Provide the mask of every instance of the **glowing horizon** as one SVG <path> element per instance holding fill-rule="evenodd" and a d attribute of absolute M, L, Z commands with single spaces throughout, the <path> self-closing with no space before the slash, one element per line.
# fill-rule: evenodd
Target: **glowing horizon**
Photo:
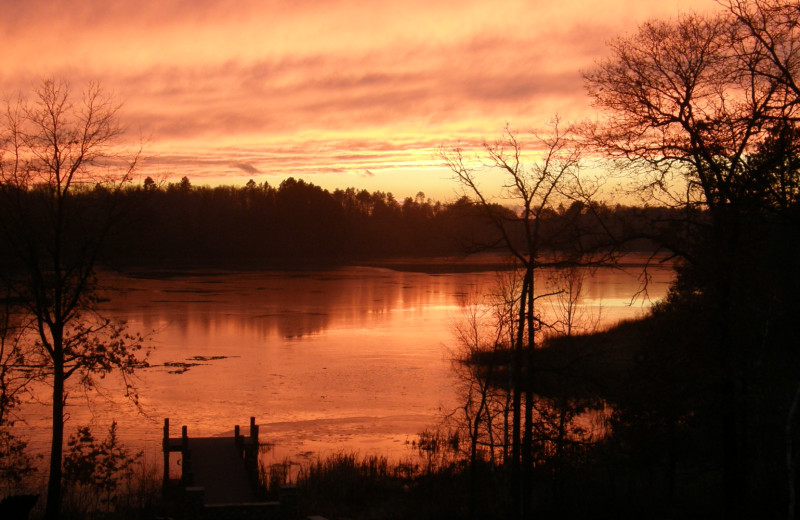
<path fill-rule="evenodd" d="M 346 0 L 304 1 L 248 1 L 231 4 L 217 0 L 118 2 L 85 1 L 75 6 L 41 0 L 4 5 L 6 13 L 0 24 L 7 44 L 0 89 L 7 98 L 29 90 L 43 77 L 64 78 L 76 89 L 95 79 L 124 103 L 120 116 L 132 141 L 142 136 L 148 141 L 140 173 L 176 181 L 185 175 L 195 184 L 244 184 L 250 179 L 275 185 L 290 175 L 329 189 L 351 187 L 393 192 L 398 199 L 422 191 L 437 200 L 453 199 L 457 190 L 435 153 L 440 147 L 460 143 L 469 148 L 499 137 L 506 123 L 521 131 L 542 128 L 557 113 L 566 123 L 593 116 L 580 74 L 607 52 L 606 41 L 631 30 L 648 18 L 676 16 L 681 11 L 718 9 L 714 0 L 673 0 L 652 5 L 630 0 L 616 0 L 601 4 L 570 0 L 557 6 L 539 1 L 514 0 L 500 4 L 483 0 L 459 1 L 358 2 Z"/>

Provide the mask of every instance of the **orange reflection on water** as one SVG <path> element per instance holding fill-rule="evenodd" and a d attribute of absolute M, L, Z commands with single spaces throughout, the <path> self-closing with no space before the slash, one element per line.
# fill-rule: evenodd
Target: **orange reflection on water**
<path fill-rule="evenodd" d="M 130 329 L 147 335 L 154 349 L 150 360 L 154 367 L 139 371 L 137 383 L 145 416 L 139 415 L 130 404 L 118 398 L 112 377 L 105 385 L 113 399 L 72 400 L 67 433 L 80 424 L 93 423 L 104 429 L 115 418 L 123 439 L 158 458 L 163 417 L 169 417 L 174 425 L 187 425 L 191 436 L 229 435 L 235 424 L 245 425 L 252 415 L 261 426 L 261 439 L 274 444 L 275 458 L 341 450 L 386 454 L 397 459 L 410 453 L 405 443 L 459 404 L 449 358 L 454 326 L 465 296 L 490 290 L 495 283 L 495 273 L 424 274 L 373 268 L 351 267 L 321 272 L 244 272 L 149 278 L 135 278 L 109 274 L 103 280 L 110 288 L 104 312 L 110 317 L 126 320 Z M 598 269 L 584 285 L 587 310 L 602 304 L 601 319 L 606 325 L 640 313 L 648 306 L 641 301 L 629 304 L 638 287 L 637 271 Z M 28 406 L 24 415 L 34 435 L 33 447 L 44 448 L 48 430 L 45 407 Z M 650 297 L 662 296 L 673 274 L 667 269 L 659 270 L 650 285 Z"/>

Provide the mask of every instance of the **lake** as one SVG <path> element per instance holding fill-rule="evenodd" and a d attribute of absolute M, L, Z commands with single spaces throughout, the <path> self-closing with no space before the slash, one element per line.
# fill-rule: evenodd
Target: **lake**
<path fill-rule="evenodd" d="M 130 330 L 147 335 L 152 367 L 138 372 L 135 382 L 140 394 L 141 413 L 121 397 L 121 383 L 111 376 L 101 383 L 102 395 L 71 392 L 66 434 L 73 433 L 78 425 L 93 424 L 100 432 L 116 419 L 123 441 L 146 452 L 148 459 L 159 460 L 162 420 L 170 417 L 173 437 L 180 434 L 180 425 L 187 425 L 190 436 L 230 435 L 236 423 L 246 428 L 252 415 L 261 426 L 261 440 L 274 444 L 271 457 L 298 459 L 344 450 L 400 458 L 412 454 L 407 444 L 426 428 L 433 427 L 458 404 L 451 364 L 455 324 L 462 314 L 464 301 L 494 288 L 498 275 L 487 271 L 430 274 L 369 267 L 348 267 L 314 272 L 231 272 L 126 276 L 105 273 L 103 314 L 126 321 Z M 580 305 L 604 326 L 644 313 L 652 301 L 663 296 L 674 274 L 668 265 L 650 269 L 649 299 L 630 300 L 640 287 L 641 268 L 595 270 L 585 282 Z M 49 427 L 45 405 L 28 404 L 22 413 L 35 451 L 46 450 Z M 546 272 L 537 284 L 544 288 Z"/>

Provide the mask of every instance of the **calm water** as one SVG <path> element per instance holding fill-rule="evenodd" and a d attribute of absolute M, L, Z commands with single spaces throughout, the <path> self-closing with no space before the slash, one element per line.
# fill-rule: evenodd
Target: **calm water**
<path fill-rule="evenodd" d="M 294 458 L 340 450 L 357 451 L 363 454 L 379 452 L 400 458 L 409 453 L 406 443 L 457 405 L 450 365 L 454 323 L 461 317 L 464 297 L 492 289 L 496 282 L 495 273 L 421 274 L 374 268 L 353 267 L 313 273 L 261 272 L 192 275 L 154 279 L 108 275 L 103 282 L 116 289 L 108 291 L 104 314 L 126 320 L 130 329 L 148 335 L 148 343 L 154 348 L 150 360 L 154 367 L 139 372 L 136 383 L 141 397 L 142 413 L 120 398 L 120 383 L 111 377 L 101 383 L 105 398 L 72 392 L 67 434 L 83 423 L 105 428 L 114 418 L 119 424 L 123 439 L 156 460 L 160 453 L 161 426 L 165 417 L 171 418 L 173 437 L 184 423 L 192 436 L 229 435 L 236 423 L 245 427 L 252 415 L 261 426 L 261 439 L 275 444 L 274 456 Z M 651 302 L 630 299 L 639 287 L 639 269 L 621 270 L 599 269 L 584 284 L 583 308 L 606 325 L 644 312 Z M 48 431 L 45 407 L 28 404 L 24 416 L 36 450 L 45 448 Z M 650 298 L 662 297 L 673 273 L 667 268 L 651 271 Z"/>

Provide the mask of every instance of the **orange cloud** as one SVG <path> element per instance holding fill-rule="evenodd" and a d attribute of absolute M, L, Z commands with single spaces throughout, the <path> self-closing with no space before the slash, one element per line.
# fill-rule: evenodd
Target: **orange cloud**
<path fill-rule="evenodd" d="M 358 181 L 365 171 L 374 172 L 369 182 L 387 179 L 390 171 L 410 168 L 440 172 L 434 151 L 444 142 L 478 143 L 499 133 L 506 121 L 518 128 L 539 127 L 557 112 L 565 119 L 580 119 L 589 111 L 579 71 L 604 54 L 606 41 L 651 16 L 670 16 L 682 9 L 714 9 L 714 0 L 649 2 L 614 0 L 602 3 L 574 0 L 559 3 L 525 0 L 494 2 L 486 0 L 409 0 L 398 2 L 341 0 L 247 1 L 233 3 L 221 0 L 150 0 L 123 2 L 88 0 L 76 3 L 33 0 L 5 4 L 0 29 L 7 43 L 0 80 L 0 90 L 8 94 L 27 88 L 40 77 L 52 75 L 67 77 L 78 87 L 89 79 L 98 79 L 125 101 L 123 117 L 132 134 L 150 136 L 150 167 L 192 177 L 196 184 L 205 179 L 247 180 L 250 176 L 342 172 L 342 183 Z M 408 186 L 412 195 L 425 186 Z"/>

